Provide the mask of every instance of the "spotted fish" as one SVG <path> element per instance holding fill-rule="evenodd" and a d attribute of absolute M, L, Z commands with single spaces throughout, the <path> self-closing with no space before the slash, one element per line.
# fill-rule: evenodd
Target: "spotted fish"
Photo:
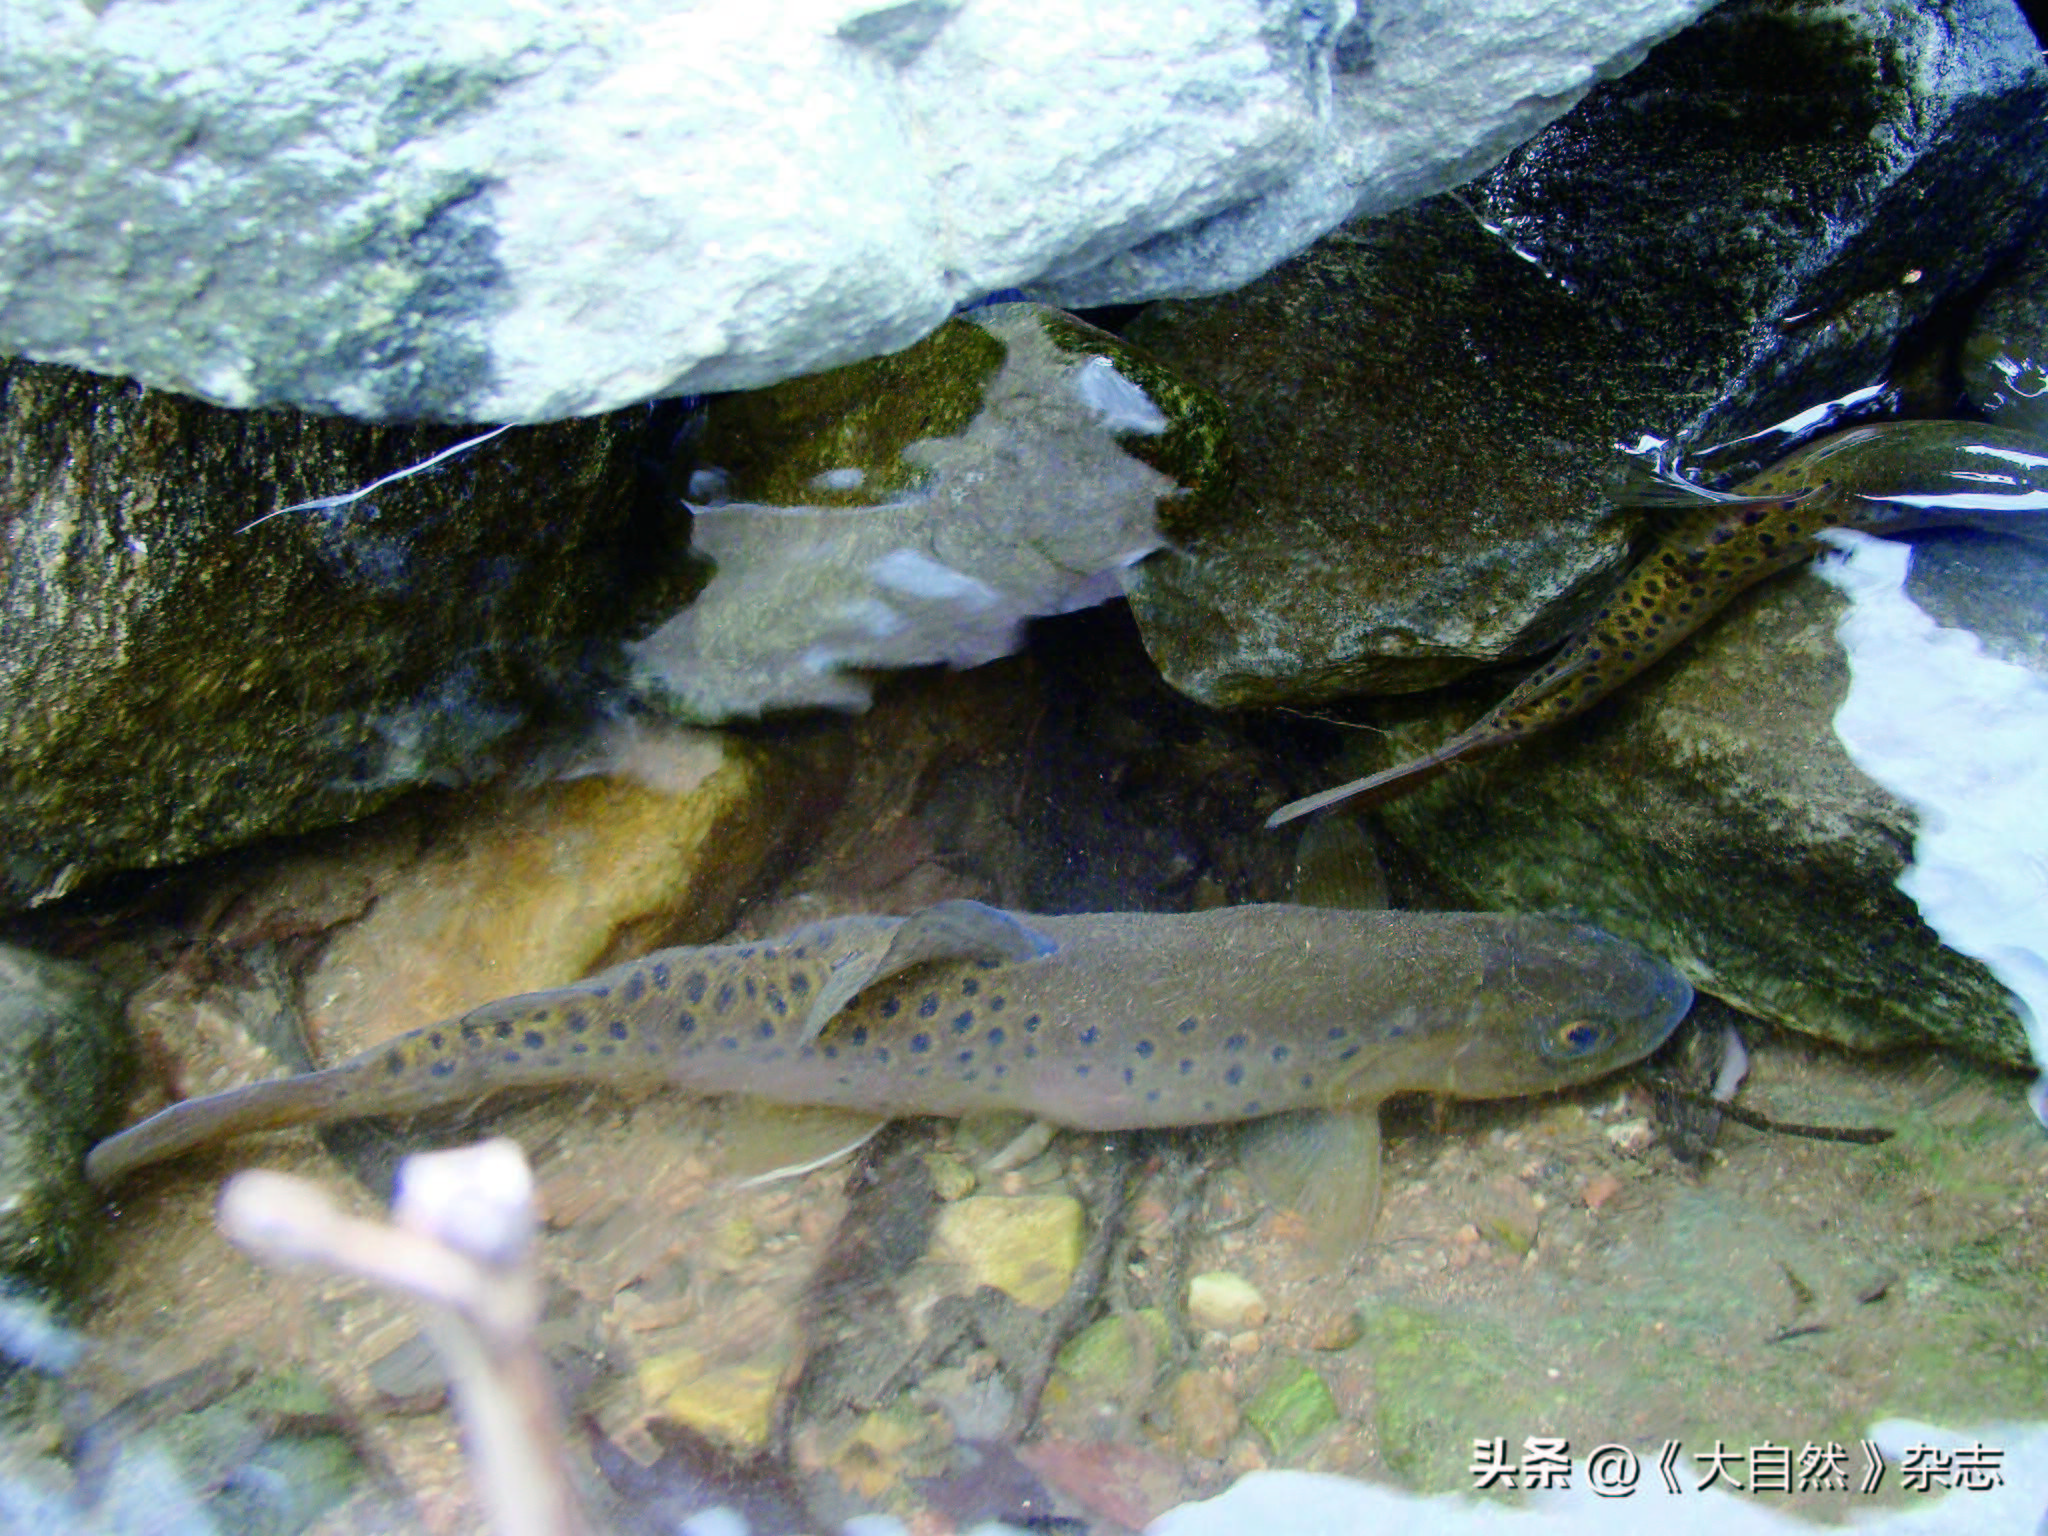
<path fill-rule="evenodd" d="M 1421 757 L 1287 804 L 1267 819 L 1269 828 L 1340 802 L 1382 803 L 1437 778 L 1463 761 L 1513 744 L 1579 713 L 1657 661 L 1750 584 L 1819 553 L 1818 532 L 1837 527 L 1880 533 L 1930 526 L 1968 524 L 2041 538 L 2048 505 L 2048 457 L 2032 435 L 1962 421 L 1919 421 L 1864 425 L 1833 434 L 1799 450 L 1726 494 L 1668 481 L 1647 501 L 1676 508 L 1659 537 L 1589 624 L 1482 719 Z"/>
<path fill-rule="evenodd" d="M 239 1133 L 466 1103 L 503 1088 L 589 1083 L 652 1085 L 897 1116 L 1015 1109 L 1070 1128 L 1106 1130 L 1237 1121 L 1313 1110 L 1315 1118 L 1279 1128 L 1296 1161 L 1315 1165 L 1368 1226 L 1377 1183 L 1379 1101 L 1410 1089 L 1468 1098 L 1522 1096 L 1583 1082 L 1638 1059 L 1665 1039 L 1691 1002 L 1692 987 L 1666 964 L 1597 929 L 1555 918 L 1468 913 L 1369 912 L 1277 904 L 1185 914 L 1022 915 L 955 900 L 907 917 L 851 917 L 809 925 L 769 942 L 662 950 L 566 987 L 490 1002 L 458 1018 L 401 1035 L 334 1067 L 181 1102 L 98 1144 L 86 1162 L 90 1180 L 105 1188 L 138 1168 Z"/>

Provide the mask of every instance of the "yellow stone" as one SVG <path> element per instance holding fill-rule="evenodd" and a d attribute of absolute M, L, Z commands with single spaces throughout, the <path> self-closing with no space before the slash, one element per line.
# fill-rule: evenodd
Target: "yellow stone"
<path fill-rule="evenodd" d="M 1079 1202 L 1068 1196 L 983 1196 L 962 1199 L 941 1209 L 935 1232 L 938 1255 L 965 1267 L 975 1282 L 996 1287 L 1023 1305 L 1043 1311 L 1063 1297 L 1082 1257 L 1084 1214 Z"/>
<path fill-rule="evenodd" d="M 341 1059 L 401 1031 L 453 1016 L 492 999 L 561 984 L 664 943 L 714 941 L 728 929 L 737 899 L 780 839 L 782 818 L 763 754 L 718 732 L 645 727 L 608 755 L 605 770 L 537 786 L 498 788 L 471 798 L 419 856 L 377 881 L 377 900 L 365 916 L 337 934 L 306 988 L 323 1058 Z"/>
<path fill-rule="evenodd" d="M 778 1359 L 762 1359 L 708 1368 L 702 1351 L 687 1349 L 649 1358 L 639 1366 L 637 1376 L 643 1399 L 652 1410 L 743 1451 L 761 1447 L 768 1442 L 786 1363 Z"/>

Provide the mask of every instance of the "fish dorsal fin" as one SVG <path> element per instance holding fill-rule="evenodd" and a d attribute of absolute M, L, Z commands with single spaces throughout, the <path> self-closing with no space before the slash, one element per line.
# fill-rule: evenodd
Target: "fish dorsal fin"
<path fill-rule="evenodd" d="M 1273 1115 L 1244 1126 L 1239 1136 L 1239 1164 L 1268 1201 L 1298 1213 L 1309 1227 L 1312 1249 L 1323 1259 L 1334 1263 L 1355 1253 L 1369 1237 L 1379 1210 L 1380 1130 L 1377 1103 L 1330 1110 L 1309 1110 Z"/>
<path fill-rule="evenodd" d="M 940 902 L 902 920 L 882 950 L 849 957 L 821 988 L 806 1016 L 797 1045 L 808 1044 L 822 1034 L 832 1019 L 864 989 L 921 964 L 944 960 L 987 960 L 997 962 L 1019 962 L 1047 956 L 1057 947 L 1052 940 L 1010 913 L 967 898 Z"/>

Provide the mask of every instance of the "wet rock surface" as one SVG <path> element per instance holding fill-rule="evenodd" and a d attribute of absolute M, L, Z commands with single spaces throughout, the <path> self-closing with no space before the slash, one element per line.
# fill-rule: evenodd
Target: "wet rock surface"
<path fill-rule="evenodd" d="M 213 1226 L 220 1177 L 245 1165 L 299 1169 L 367 1213 L 401 1155 L 498 1130 L 520 1141 L 539 1177 L 546 1298 L 538 1333 L 575 1425 L 569 1446 L 598 1525 L 655 1532 L 721 1503 L 768 1531 L 816 1530 L 879 1509 L 935 1534 L 991 1517 L 1126 1532 L 1262 1467 L 1332 1471 L 1425 1489 L 1470 1488 L 1474 1443 L 1554 1436 L 1589 1446 L 1852 1446 L 1882 1414 L 1968 1426 L 2038 1415 L 2048 1387 L 2048 1163 L 2021 1097 L 2024 1040 L 2001 992 L 1935 943 L 1893 884 L 1916 829 L 1835 747 L 1838 598 L 1795 572 L 1752 589 L 1640 687 L 1385 811 L 1351 841 L 1378 850 L 1394 905 L 1562 908 L 1642 940 L 1769 1024 L 1703 996 L 1698 1028 L 1641 1071 L 1547 1100 L 1389 1109 L 1380 1225 L 1350 1250 L 1256 1192 L 1230 1133 L 1020 1138 L 1013 1123 L 899 1121 L 847 1163 L 810 1171 L 815 1126 L 671 1095 L 568 1091 L 328 1133 L 254 1136 L 138 1177 L 75 1226 L 94 1253 L 71 1294 L 90 1338 L 47 1349 L 0 1296 L 0 1351 L 17 1360 L 8 1480 L 72 1523 L 199 1508 L 212 1488 L 281 1492 L 217 1512 L 321 1528 L 462 1532 L 481 1518 L 455 1423 L 413 1314 L 338 1279 L 257 1271 Z M 1189 628 L 1278 646 L 1280 625 L 1224 610 L 1230 559 L 1273 572 L 1269 595 L 1343 620 L 1346 579 L 1472 639 L 1492 612 L 1402 588 L 1399 561 L 1479 528 L 1453 590 L 1520 613 L 1462 652 L 1400 642 L 1377 688 L 1409 688 L 1561 633 L 1644 522 L 1612 513 L 1599 454 L 1618 402 L 1649 402 L 1689 448 L 1867 384 L 1869 408 L 2010 413 L 2025 390 L 1991 353 L 2039 366 L 2017 223 L 2038 169 L 2039 69 L 1998 6 L 1922 11 L 1739 3 L 1500 171 L 1449 200 L 1347 234 L 1371 262 L 1241 300 L 1317 334 L 1363 306 L 1377 334 L 1291 358 L 1269 338 L 1235 395 L 1239 336 L 1217 327 L 1145 379 L 1135 350 L 1114 364 L 1156 406 L 1174 376 L 1221 395 L 1257 497 L 1204 497 L 1152 569 L 1200 553 L 1212 603 Z M 502 739 L 514 777 L 492 788 L 417 795 L 347 826 L 15 914 L 7 929 L 131 989 L 147 1067 L 131 1107 L 325 1061 L 422 1017 L 670 941 L 759 936 L 842 911 L 907 911 L 956 896 L 1030 910 L 1176 910 L 1282 898 L 1325 860 L 1256 824 L 1287 797 L 1440 738 L 1500 696 L 1501 676 L 1444 697 L 1343 706 L 1357 730 L 1199 704 L 1160 681 L 1119 609 L 1031 622 L 1023 653 L 970 670 L 878 676 L 869 711 L 718 734 L 656 730 L 631 713 L 585 758 Z M 2007 658 L 2042 666 L 2043 561 L 2002 538 L 1916 535 L 1915 598 Z M 750 463 L 784 395 L 768 392 L 709 407 L 734 425 L 715 459 L 766 504 L 793 505 L 847 459 L 832 431 Z M 1402 506 L 1427 503 L 1431 469 L 1456 492 L 1351 577 L 1318 489 L 1387 477 Z M 849 409 L 845 380 L 825 418 L 895 449 L 969 419 L 945 399 L 904 432 Z M 1611 120 L 1639 120 L 1667 154 L 1602 183 Z M 1735 1106 L 1707 1101 L 1733 1023 L 1751 1050 Z M 1776 171 L 1758 200 L 1708 198 L 1728 159 Z M 1825 1487 L 1768 1500 L 1772 1511 L 1839 1518 L 1849 1495 Z M 1737 475 L 1775 436 L 1687 465 L 1698 476 Z M 1924 198 L 1944 227 L 1901 238 L 1891 206 Z M 367 560 L 376 522 L 351 519 L 335 547 Z M 1202 544 L 1272 524 L 1266 554 Z M 1000 1221 L 958 1236 L 982 1212 L 1051 1214 L 1046 1229 Z M 1305 686 L 1346 693 L 1354 674 L 1316 663 Z M 1950 354 L 1989 271 L 1976 344 Z M 324 473 L 265 504 L 334 492 Z M 1193 305 L 1140 321 L 1169 339 Z M 1673 271 L 1700 302 L 1665 314 Z"/>
<path fill-rule="evenodd" d="M 1135 573 L 1130 594 L 1154 657 L 1173 684 L 1214 705 L 1313 701 L 1434 686 L 1482 663 L 1524 657 L 1554 642 L 1588 614 L 1634 531 L 1608 501 L 1622 463 L 1615 449 L 1648 433 L 1688 446 L 1732 438 L 1881 380 L 1904 336 L 1984 278 L 2033 227 L 2048 178 L 2041 125 L 2048 75 L 2016 10 L 1975 6 L 1951 28 L 1928 14 L 1738 3 L 1671 41 L 1462 192 L 1338 232 L 1268 277 L 1224 298 L 1153 306 L 1131 335 L 1231 407 L 1244 456 L 1240 503 Z M 1756 465 L 1736 453 L 1714 467 L 1733 476 Z M 1929 211 L 1940 210 L 1939 260 L 1930 253 Z"/>
<path fill-rule="evenodd" d="M 134 1063 L 119 986 L 90 968 L 13 945 L 0 945 L 0 1271 L 38 1284 L 62 1279 L 86 1250 L 95 1220 L 94 1199 L 84 1185 L 81 1165 L 84 1152 L 114 1121 Z"/>
<path fill-rule="evenodd" d="M 350 494 L 476 434 L 440 429 L 376 429 L 334 420 L 227 412 L 67 369 L 14 362 L 0 376 L 0 525 L 7 535 L 0 623 L 0 910 L 42 900 L 119 869 L 161 867 L 270 834 L 304 830 L 357 816 L 418 785 L 459 780 L 490 768 L 494 746 L 584 687 L 599 637 L 616 633 L 631 585 L 620 566 L 641 481 L 642 421 L 614 418 L 513 431 L 347 504 L 281 512 L 297 501 Z"/>
<path fill-rule="evenodd" d="M 1698 985 L 1748 1012 L 1842 1043 L 1876 1051 L 1931 1038 L 1986 1060 L 2024 1063 L 2026 1042 L 2006 995 L 1978 964 L 1942 946 L 1895 881 L 1911 855 L 1914 815 L 1854 767 L 1831 727 L 1848 682 L 1835 628 L 1843 601 L 1808 573 L 1794 573 L 1754 588 L 1640 688 L 1596 708 L 1570 727 L 1470 766 L 1381 810 L 1383 823 L 1464 900 L 1491 907 L 1568 910 L 1670 956 Z M 2044 669 L 2038 619 L 2048 558 L 2029 542 L 1951 531 L 1920 537 L 1911 594 L 1944 623 L 1968 622 L 1995 652 Z M 1350 763 L 1396 761 L 1467 721 L 1489 698 L 1478 692 L 1352 740 Z"/>

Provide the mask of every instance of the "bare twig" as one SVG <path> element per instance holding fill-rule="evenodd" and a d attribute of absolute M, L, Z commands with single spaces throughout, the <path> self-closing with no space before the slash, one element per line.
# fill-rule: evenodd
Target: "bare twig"
<path fill-rule="evenodd" d="M 572 1485 L 557 1402 L 535 1334 L 541 1293 L 532 1253 L 535 1224 L 531 1174 L 517 1144 L 501 1137 L 475 1146 L 411 1157 L 401 1166 L 393 1223 L 351 1217 L 310 1181 L 266 1171 L 248 1171 L 231 1179 L 220 1201 L 219 1222 L 229 1237 L 268 1263 L 307 1264 L 355 1276 L 421 1304 L 428 1334 L 448 1365 L 479 1488 L 498 1536 L 583 1536 L 589 1529 Z"/>

